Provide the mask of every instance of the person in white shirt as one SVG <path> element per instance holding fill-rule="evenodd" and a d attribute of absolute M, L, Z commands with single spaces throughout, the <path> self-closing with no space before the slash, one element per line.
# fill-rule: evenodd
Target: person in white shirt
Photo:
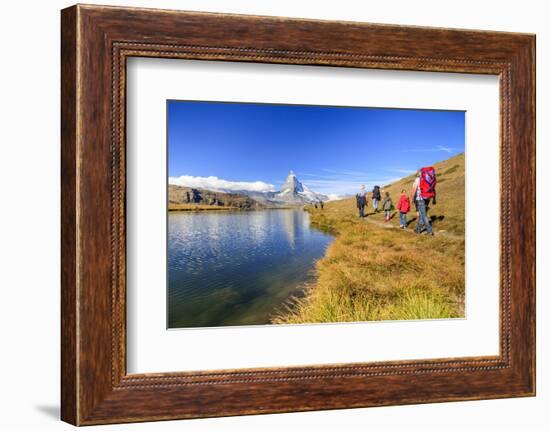
<path fill-rule="evenodd" d="M 367 205 L 367 194 L 365 191 L 365 187 L 363 184 L 360 189 L 359 193 L 356 194 L 356 205 L 359 213 L 359 217 L 361 218 L 365 217 L 364 210 Z"/>

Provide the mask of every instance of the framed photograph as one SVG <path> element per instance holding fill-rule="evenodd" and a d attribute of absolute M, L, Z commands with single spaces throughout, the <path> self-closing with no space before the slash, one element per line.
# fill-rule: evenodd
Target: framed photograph
<path fill-rule="evenodd" d="M 535 395 L 535 35 L 96 6 L 79 4 L 62 11 L 62 154 L 62 349 L 61 416 L 68 423 L 83 425 L 528 396 Z"/>

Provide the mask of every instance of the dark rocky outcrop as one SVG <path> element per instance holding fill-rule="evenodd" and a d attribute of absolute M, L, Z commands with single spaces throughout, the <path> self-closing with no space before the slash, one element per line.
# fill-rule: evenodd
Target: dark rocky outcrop
<path fill-rule="evenodd" d="M 170 205 L 188 204 L 205 205 L 236 208 L 245 210 L 252 209 L 260 209 L 265 206 L 250 197 L 242 194 L 220 192 L 202 189 L 186 187 L 174 185 L 169 185 L 168 194 L 168 203 L 170 209 Z"/>

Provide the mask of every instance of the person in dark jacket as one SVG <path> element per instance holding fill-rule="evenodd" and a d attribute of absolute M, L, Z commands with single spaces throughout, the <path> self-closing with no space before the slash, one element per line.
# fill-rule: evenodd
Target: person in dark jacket
<path fill-rule="evenodd" d="M 373 206 L 375 212 L 378 212 L 378 205 L 381 199 L 381 195 L 380 188 L 378 185 L 375 185 L 372 192 Z"/>
<path fill-rule="evenodd" d="M 367 194 L 365 191 L 365 187 L 366 186 L 362 185 L 360 191 L 356 195 L 356 205 L 359 213 L 359 217 L 363 218 L 365 215 L 364 210 L 367 205 Z"/>
<path fill-rule="evenodd" d="M 390 220 L 393 207 L 393 203 L 389 192 L 385 192 L 385 196 L 383 201 L 382 203 L 382 207 L 384 211 L 385 215 L 385 222 L 387 222 Z"/>

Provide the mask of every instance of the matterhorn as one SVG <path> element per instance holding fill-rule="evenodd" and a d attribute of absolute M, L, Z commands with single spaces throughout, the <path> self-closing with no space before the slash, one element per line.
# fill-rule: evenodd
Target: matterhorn
<path fill-rule="evenodd" d="M 308 187 L 303 185 L 296 176 L 293 171 L 290 171 L 281 189 L 282 190 L 274 195 L 274 200 L 292 205 L 300 205 L 328 200 L 330 198 L 325 195 L 311 191 Z"/>

